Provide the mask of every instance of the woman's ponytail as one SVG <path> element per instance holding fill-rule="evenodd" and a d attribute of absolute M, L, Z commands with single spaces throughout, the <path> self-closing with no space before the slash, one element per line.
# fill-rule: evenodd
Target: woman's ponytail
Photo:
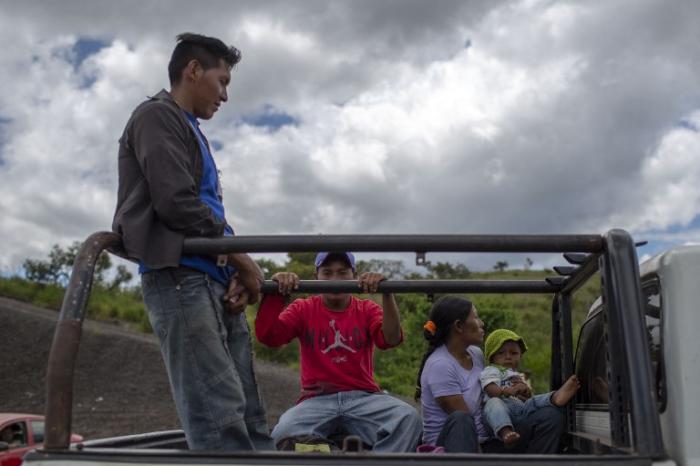
<path fill-rule="evenodd" d="M 414 397 L 417 402 L 420 398 L 422 393 L 421 378 L 426 362 L 432 353 L 439 347 L 446 343 L 453 323 L 458 320 L 463 321 L 467 319 L 473 307 L 472 303 L 467 299 L 451 296 L 445 296 L 437 301 L 433 306 L 430 312 L 430 319 L 423 327 L 423 335 L 428 343 L 428 347 L 422 359 L 417 377 L 416 385 L 416 389 Z"/>

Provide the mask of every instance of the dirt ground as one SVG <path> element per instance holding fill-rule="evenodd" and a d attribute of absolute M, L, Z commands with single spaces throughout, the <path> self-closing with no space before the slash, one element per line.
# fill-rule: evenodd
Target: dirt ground
<path fill-rule="evenodd" d="M 76 370 L 73 409 L 73 431 L 89 439 L 180 428 L 171 395 L 157 340 L 153 336 L 132 332 L 113 324 L 87 320 L 84 325 Z M 0 296 L 0 412 L 44 413 L 46 366 L 58 313 L 6 298 Z M 270 426 L 274 425 L 282 412 L 294 403 L 299 393 L 298 373 L 285 367 L 257 360 L 256 372 L 267 407 Z"/>

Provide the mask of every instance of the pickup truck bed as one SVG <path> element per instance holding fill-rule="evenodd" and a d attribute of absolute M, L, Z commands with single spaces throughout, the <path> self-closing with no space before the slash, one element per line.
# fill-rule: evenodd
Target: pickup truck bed
<path fill-rule="evenodd" d="M 552 340 L 551 387 L 557 387 L 576 370 L 571 312 L 572 294 L 588 280 L 600 274 L 604 307 L 602 311 L 606 342 L 605 389 L 609 400 L 605 417 L 610 435 L 596 435 L 577 429 L 577 408 L 570 404 L 567 408 L 567 433 L 563 442 L 565 454 L 554 455 L 414 454 L 380 454 L 369 452 L 300 453 L 290 452 L 244 452 L 240 453 L 188 451 L 181 431 L 160 432 L 92 441 L 69 447 L 67 437 L 70 428 L 72 400 L 72 372 L 79 344 L 81 327 L 96 259 L 104 248 L 120 249 L 121 239 L 112 233 L 98 233 L 88 238 L 77 257 L 54 338 L 47 377 L 47 439 L 44 450 L 29 453 L 24 459 L 29 465 L 98 464 L 142 464 L 335 465 L 385 465 L 430 464 L 461 465 L 465 463 L 521 465 L 588 464 L 614 463 L 620 465 L 674 464 L 664 450 L 656 401 L 654 395 L 642 290 L 634 241 L 623 230 L 612 230 L 604 235 L 410 235 L 243 237 L 212 239 L 197 238 L 185 240 L 183 253 L 269 252 L 336 250 L 405 252 L 414 251 L 421 255 L 428 251 L 451 252 L 561 252 L 572 266 L 558 268 L 559 277 L 551 277 L 541 281 L 445 280 L 433 283 L 405 281 L 381 282 L 378 292 L 479 293 L 552 293 Z M 331 281 L 302 283 L 298 292 L 346 292 L 357 284 Z M 275 283 L 265 284 L 269 293 L 274 291 Z"/>

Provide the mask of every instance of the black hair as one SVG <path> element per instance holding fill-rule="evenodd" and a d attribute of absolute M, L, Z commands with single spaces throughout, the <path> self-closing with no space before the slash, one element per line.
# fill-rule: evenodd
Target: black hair
<path fill-rule="evenodd" d="M 232 46 L 227 46 L 224 42 L 217 38 L 191 33 L 182 33 L 177 36 L 178 42 L 173 51 L 168 67 L 169 80 L 171 85 L 178 84 L 181 79 L 182 72 L 190 61 L 194 59 L 198 61 L 204 70 L 219 66 L 219 60 L 223 60 L 232 69 L 241 59 L 241 52 L 236 48 Z"/>
<path fill-rule="evenodd" d="M 417 376 L 416 389 L 414 397 L 417 402 L 420 399 L 422 390 L 421 383 L 421 377 L 426 362 L 429 357 L 437 348 L 446 343 L 449 336 L 452 325 L 455 321 L 465 321 L 469 316 L 473 308 L 472 302 L 464 298 L 453 296 L 445 296 L 437 301 L 433 306 L 429 315 L 430 320 L 435 324 L 435 332 L 433 333 L 424 328 L 423 336 L 428 342 L 428 347 L 422 359 L 419 371 Z"/>

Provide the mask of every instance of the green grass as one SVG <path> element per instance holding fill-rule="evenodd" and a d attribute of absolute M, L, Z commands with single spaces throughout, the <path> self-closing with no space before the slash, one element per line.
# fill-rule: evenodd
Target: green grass
<path fill-rule="evenodd" d="M 529 349 L 524 356 L 521 365 L 521 370 L 530 370 L 534 392 L 539 393 L 549 391 L 551 350 L 551 317 L 552 295 L 544 294 L 473 294 L 468 296 L 477 307 L 480 317 L 484 320 L 487 333 L 498 328 L 509 328 L 517 332 L 526 340 Z M 375 357 L 375 372 L 382 387 L 396 393 L 412 397 L 414 392 L 418 366 L 427 345 L 422 336 L 422 327 L 427 319 L 431 304 L 423 295 L 402 295 L 398 297 L 402 318 L 402 323 L 406 337 L 404 342 L 399 348 L 377 353 Z M 574 295 L 572 321 L 574 346 L 578 337 L 577 330 L 584 319 L 588 309 L 599 293 L 599 280 L 595 276 Z M 500 272 L 474 273 L 471 279 L 540 279 L 553 274 L 543 271 L 507 271 Z"/>
<path fill-rule="evenodd" d="M 139 289 L 125 290 L 109 290 L 100 286 L 93 286 L 87 306 L 87 317 L 98 320 L 126 322 L 130 327 L 143 332 L 152 332 Z M 62 304 L 63 298 L 65 292 L 64 288 L 54 285 L 36 283 L 17 277 L 0 278 L 0 295 L 27 302 L 45 308 L 59 310 Z"/>
<path fill-rule="evenodd" d="M 539 294 L 475 294 L 468 296 L 475 304 L 488 332 L 496 328 L 509 328 L 517 332 L 526 340 L 529 350 L 524 356 L 521 367 L 531 372 L 534 391 L 540 393 L 549 390 L 549 381 L 551 346 L 551 295 Z M 422 336 L 422 329 L 432 304 L 425 295 L 397 295 L 405 337 L 403 344 L 391 350 L 375 352 L 375 369 L 376 377 L 382 387 L 388 391 L 406 396 L 413 396 L 418 368 L 427 345 Z M 147 332 L 151 330 L 140 293 L 136 290 L 111 291 L 95 286 L 88 304 L 87 316 L 94 319 L 125 322 L 137 330 Z M 58 310 L 62 302 L 64 290 L 57 286 L 37 284 L 16 277 L 12 278 L 0 278 L 0 295 L 32 303 L 39 306 Z M 586 314 L 589 307 L 599 293 L 599 280 L 594 276 L 573 298 L 573 314 L 574 344 L 578 336 L 577 331 Z M 298 343 L 294 342 L 282 348 L 273 349 L 265 347 L 253 339 L 254 350 L 258 358 L 298 368 Z M 497 272 L 472 273 L 471 279 L 539 279 L 552 273 L 543 271 L 507 271 Z M 250 326 L 254 325 L 255 307 L 249 307 L 247 315 Z"/>

